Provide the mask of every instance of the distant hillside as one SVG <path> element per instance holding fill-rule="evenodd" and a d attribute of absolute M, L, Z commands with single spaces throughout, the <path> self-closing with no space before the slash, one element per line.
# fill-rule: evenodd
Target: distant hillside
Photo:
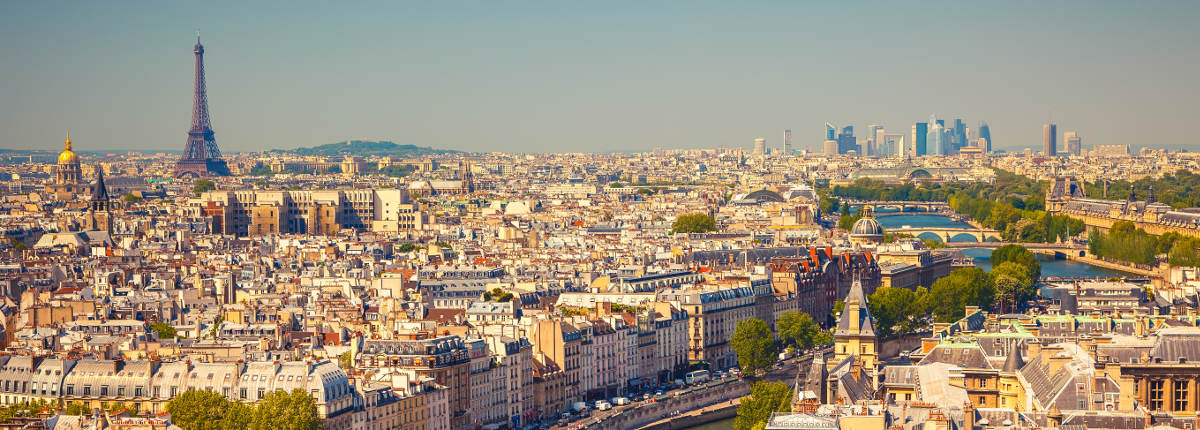
<path fill-rule="evenodd" d="M 460 153 L 461 151 L 437 149 L 407 144 L 403 145 L 388 141 L 370 141 L 352 140 L 348 142 L 333 143 L 312 147 L 308 147 L 285 150 L 277 149 L 270 152 L 285 153 L 291 153 L 304 156 L 342 156 L 346 155 L 365 156 L 379 156 L 410 157 L 441 154 Z"/>

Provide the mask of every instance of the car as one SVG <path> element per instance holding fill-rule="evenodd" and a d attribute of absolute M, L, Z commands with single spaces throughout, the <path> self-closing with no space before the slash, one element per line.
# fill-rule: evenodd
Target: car
<path fill-rule="evenodd" d="M 612 399 L 611 403 L 618 406 L 625 405 L 629 403 L 630 401 L 631 400 L 625 397 L 616 397 Z"/>
<path fill-rule="evenodd" d="M 602 401 L 597 401 L 596 405 L 596 409 L 599 410 L 603 411 L 608 410 L 612 408 L 612 406 L 609 402 L 601 400 Z"/>
<path fill-rule="evenodd" d="M 658 390 L 655 392 L 655 396 L 660 396 L 664 395 L 664 392 L 662 390 Z"/>

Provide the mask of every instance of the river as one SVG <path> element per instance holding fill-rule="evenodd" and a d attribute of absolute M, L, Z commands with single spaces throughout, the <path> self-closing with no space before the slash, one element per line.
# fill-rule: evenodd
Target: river
<path fill-rule="evenodd" d="M 1128 276 L 1128 274 L 1113 270 L 1075 261 L 1063 260 L 1054 260 L 1048 256 L 1039 254 L 1038 258 L 1042 261 L 1042 276 L 1077 277 L 1095 277 Z M 883 216 L 876 218 L 885 229 L 899 227 L 907 225 L 913 227 L 970 227 L 968 224 L 952 220 L 945 216 L 932 214 L 907 214 Z M 990 257 L 992 250 L 984 248 L 968 248 L 963 250 L 964 254 L 974 258 L 976 266 L 986 271 L 991 271 Z M 733 418 L 689 428 L 689 430 L 733 430 Z"/>
<path fill-rule="evenodd" d="M 1062 260 L 1054 260 L 1048 256 L 1039 254 L 1042 265 L 1042 276 L 1049 277 L 1053 276 L 1062 277 L 1098 277 L 1127 276 L 1129 274 L 1076 261 Z M 946 216 L 933 214 L 907 214 L 883 216 L 876 218 L 885 229 L 904 226 L 948 228 L 953 227 L 971 227 L 966 223 L 952 220 Z M 964 254 L 974 258 L 976 266 L 986 271 L 991 271 L 990 255 L 992 250 L 981 248 L 969 248 L 963 250 Z M 963 239 L 968 242 L 974 239 Z"/>

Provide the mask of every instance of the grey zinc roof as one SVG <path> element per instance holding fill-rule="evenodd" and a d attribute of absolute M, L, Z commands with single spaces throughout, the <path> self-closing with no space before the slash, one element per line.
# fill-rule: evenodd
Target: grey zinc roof
<path fill-rule="evenodd" d="M 860 312 L 858 313 L 860 332 L 856 334 L 867 336 L 875 336 L 873 325 L 873 319 L 870 313 L 868 303 L 864 294 L 860 280 L 856 279 L 853 283 L 849 292 L 846 297 L 845 302 L 849 303 L 853 299 L 857 299 L 860 304 Z M 835 335 L 853 335 L 850 330 L 851 318 L 851 313 L 844 310 L 839 317 Z"/>

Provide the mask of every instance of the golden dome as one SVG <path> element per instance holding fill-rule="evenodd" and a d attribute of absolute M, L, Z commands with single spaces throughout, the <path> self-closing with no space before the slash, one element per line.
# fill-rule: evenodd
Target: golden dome
<path fill-rule="evenodd" d="M 59 164 L 65 164 L 78 163 L 78 157 L 72 150 L 72 145 L 68 132 L 64 145 L 64 151 L 59 154 L 58 161 Z"/>

